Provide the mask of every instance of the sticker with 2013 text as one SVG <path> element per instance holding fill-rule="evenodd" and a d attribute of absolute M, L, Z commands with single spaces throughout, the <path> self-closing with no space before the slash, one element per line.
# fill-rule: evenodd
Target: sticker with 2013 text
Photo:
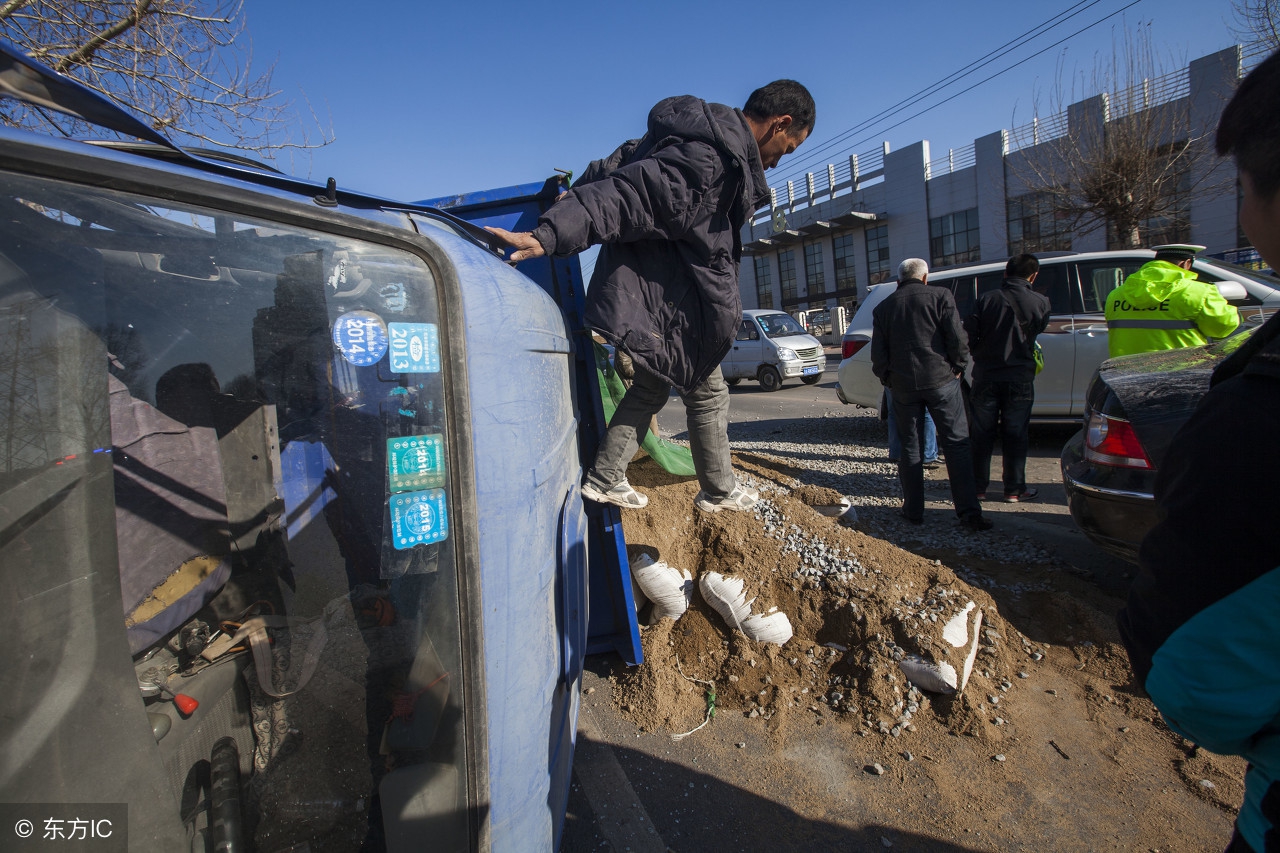
<path fill-rule="evenodd" d="M 390 371 L 394 373 L 434 373 L 440 371 L 440 362 L 438 328 L 435 324 L 419 323 L 393 323 L 389 324 Z"/>

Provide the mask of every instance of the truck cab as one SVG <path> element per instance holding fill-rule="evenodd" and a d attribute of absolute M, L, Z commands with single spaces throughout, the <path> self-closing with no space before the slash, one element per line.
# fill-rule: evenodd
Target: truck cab
<path fill-rule="evenodd" d="M 582 278 L 575 261 L 512 269 L 474 224 L 431 205 L 390 201 L 182 151 L 101 98 L 4 47 L 0 52 L 0 91 L 42 90 L 44 102 L 145 141 L 114 148 L 0 128 L 0 575 L 9 661 L 0 671 L 4 750 L 0 798 L 6 809 L 117 808 L 115 834 L 135 850 L 555 849 L 568 795 L 583 658 L 592 644 L 640 661 L 617 511 L 585 509 L 579 490 L 583 462 L 604 426 L 589 339 L 580 333 Z M 557 178 L 500 193 L 504 223 L 529 222 L 561 189 Z M 599 582 L 604 628 L 588 629 L 589 563 L 613 575 Z M 59 814 L 19 814 L 37 824 Z"/>

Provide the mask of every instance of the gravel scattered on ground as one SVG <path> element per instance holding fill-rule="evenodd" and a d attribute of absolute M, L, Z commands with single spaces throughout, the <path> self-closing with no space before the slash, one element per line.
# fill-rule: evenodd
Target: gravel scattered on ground
<path fill-rule="evenodd" d="M 885 422 L 865 409 L 857 416 L 830 414 L 787 423 L 786 433 L 771 422 L 731 424 L 730 438 L 734 453 L 746 459 L 761 455 L 782 461 L 807 484 L 828 489 L 848 498 L 856 511 L 858 523 L 881 538 L 912 550 L 947 549 L 961 555 L 1003 562 L 1051 563 L 1065 567 L 1045 546 L 1029 539 L 996 530 L 994 535 L 976 537 L 956 522 L 946 524 L 912 525 L 897 514 L 902 504 L 896 465 L 888 460 Z M 945 465 L 926 473 L 926 499 L 949 501 L 950 495 Z"/>
<path fill-rule="evenodd" d="M 620 715 L 642 731 L 683 735 L 710 721 L 679 744 L 712 744 L 715 712 L 739 715 L 771 745 L 760 756 L 784 755 L 818 725 L 838 748 L 865 754 L 863 779 L 882 774 L 902 784 L 906 766 L 922 768 L 934 810 L 911 818 L 909 829 L 942 839 L 929 821 L 946 814 L 952 823 L 1003 809 L 1014 793 L 1062 783 L 1044 772 L 1047 753 L 1076 773 L 1073 797 L 1085 797 L 1104 822 L 1137 813 L 1174 827 L 1187 807 L 1175 789 L 1229 815 L 1242 795 L 1242 765 L 1194 750 L 1163 726 L 1149 700 L 1137 688 L 1114 626 L 1115 600 L 1081 578 L 1047 546 L 1001 526 L 981 534 L 960 526 L 950 509 L 945 466 L 927 473 L 926 496 L 934 502 L 922 527 L 900 520 L 896 466 L 888 462 L 883 421 L 850 407 L 849 413 L 788 421 L 785 432 L 773 422 L 731 424 L 735 472 L 762 493 L 754 512 L 705 514 L 692 507 L 697 481 L 668 475 L 649 459 L 632 463 L 628 479 L 651 499 L 645 509 L 623 512 L 623 525 L 632 559 L 643 553 L 698 576 L 709 571 L 742 577 L 757 614 L 776 607 L 789 616 L 796 635 L 782 647 L 750 641 L 696 595 L 679 620 L 663 619 L 641 630 L 645 664 L 614 669 L 610 699 Z M 916 657 L 962 669 L 966 653 L 942 642 L 942 628 L 970 602 L 982 617 L 971 680 L 962 696 L 925 692 L 907 679 L 898 663 Z M 826 796 L 797 789 L 790 794 L 791 807 L 805 814 Z M 812 508 L 848 498 L 852 511 L 837 520 Z M 765 790 L 774 771 L 767 763 L 751 770 Z M 1061 832 L 1073 831 L 1073 817 L 1049 813 L 1036 820 L 1062 821 Z M 1149 837 L 1160 845 L 1186 836 L 1157 832 Z M 1222 827 L 1205 827 L 1205 837 L 1216 838 Z M 741 757 L 741 739 L 728 744 Z"/>

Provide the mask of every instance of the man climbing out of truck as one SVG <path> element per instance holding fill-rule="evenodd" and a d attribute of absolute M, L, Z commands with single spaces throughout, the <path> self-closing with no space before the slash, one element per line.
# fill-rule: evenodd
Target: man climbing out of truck
<path fill-rule="evenodd" d="M 754 91 L 741 110 L 683 95 L 660 101 L 649 113 L 647 134 L 590 164 L 574 186 L 542 216 L 533 232 L 489 231 L 514 249 L 510 260 L 571 255 L 594 245 L 602 245 L 586 299 L 586 324 L 634 360 L 636 377 L 615 412 L 582 489 L 585 498 L 626 508 L 643 508 L 648 500 L 626 481 L 626 468 L 649 429 L 650 420 L 665 404 L 674 385 L 687 409 L 691 453 L 701 488 L 694 503 L 702 512 L 751 509 L 759 494 L 735 479 L 727 436 L 728 390 L 719 366 L 731 346 L 742 317 L 738 280 L 742 227 L 749 216 L 771 199 L 764 173 L 805 141 L 815 124 L 815 103 L 806 88 L 793 80 L 778 80 Z"/>

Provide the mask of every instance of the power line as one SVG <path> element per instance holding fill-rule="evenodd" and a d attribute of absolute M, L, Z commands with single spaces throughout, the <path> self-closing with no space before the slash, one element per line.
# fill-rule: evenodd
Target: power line
<path fill-rule="evenodd" d="M 794 163 L 785 175 L 789 177 L 803 173 L 805 167 L 814 162 L 825 152 L 841 141 L 874 125 L 883 118 L 890 117 L 896 112 L 911 105 L 961 79 L 1010 52 L 1009 48 L 1015 44 L 1020 46 L 1029 38 L 1036 38 L 1096 4 L 1102 0 L 1082 0 L 1035 26 L 938 81 L 888 107 L 824 143 L 817 148 L 806 152 L 805 156 L 798 164 Z"/>
<path fill-rule="evenodd" d="M 826 152 L 853 136 L 868 130 L 919 102 L 1013 52 L 1013 46 L 1021 46 L 1047 33 L 1098 4 L 1102 0 L 1082 0 L 1017 36 L 965 66 L 832 138 L 815 149 L 808 151 L 803 159 L 796 163 L 778 180 L 782 182 L 804 174 L 812 164 L 821 160 Z M 965 89 L 911 116 L 914 118 L 953 99 L 1049 50 L 1128 9 L 1141 0 L 1134 0 L 1125 6 L 1107 15 L 1051 45 L 1042 49 Z M 876 130 L 874 135 L 879 135 L 902 124 L 898 122 L 887 128 Z M 844 151 L 853 146 L 846 144 Z"/>
<path fill-rule="evenodd" d="M 877 132 L 879 134 L 895 128 L 958 97 L 1035 58 L 1034 53 L 964 89 Z M 1132 0 L 1128 4 L 1047 47 L 1046 50 L 1054 48 L 1095 26 L 1125 11 L 1142 0 Z M 873 138 L 868 136 L 852 144 L 857 145 Z"/>

